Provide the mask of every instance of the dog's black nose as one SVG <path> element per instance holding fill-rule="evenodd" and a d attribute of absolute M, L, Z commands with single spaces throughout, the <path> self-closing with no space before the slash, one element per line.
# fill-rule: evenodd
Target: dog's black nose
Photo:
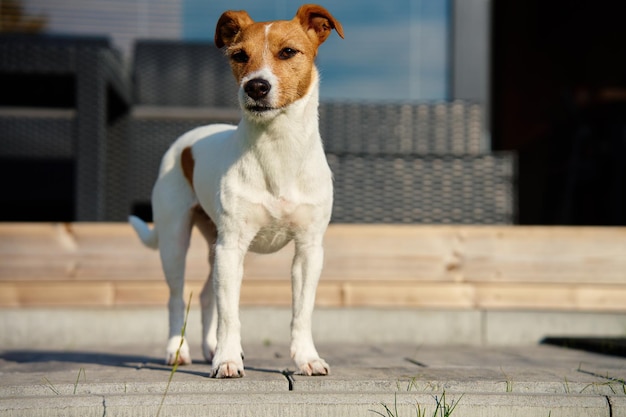
<path fill-rule="evenodd" d="M 254 100 L 258 100 L 263 98 L 270 92 L 271 86 L 269 82 L 263 79 L 257 78 L 249 81 L 245 84 L 244 90 L 248 96 Z"/>

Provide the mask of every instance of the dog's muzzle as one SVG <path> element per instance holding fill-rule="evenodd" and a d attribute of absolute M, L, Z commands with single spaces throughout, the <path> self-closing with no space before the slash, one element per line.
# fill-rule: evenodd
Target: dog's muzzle
<path fill-rule="evenodd" d="M 245 84 L 244 89 L 245 93 L 252 99 L 257 102 L 262 101 L 269 93 L 271 89 L 271 84 L 267 81 L 260 78 L 256 78 L 249 81 Z"/>
<path fill-rule="evenodd" d="M 264 117 L 270 114 L 272 110 L 275 110 L 271 103 L 270 92 L 272 88 L 270 82 L 262 78 L 255 78 L 246 82 L 243 87 L 245 95 L 244 102 L 244 108 L 250 113 L 258 116 L 263 115 Z"/>

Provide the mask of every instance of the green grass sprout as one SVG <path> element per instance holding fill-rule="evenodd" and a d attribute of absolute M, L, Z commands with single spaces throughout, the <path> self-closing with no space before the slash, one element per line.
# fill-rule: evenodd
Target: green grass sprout
<path fill-rule="evenodd" d="M 187 323 L 193 292 L 190 292 L 189 299 L 187 305 L 186 312 L 183 325 L 181 329 L 181 340 L 178 349 L 177 348 L 174 364 L 170 373 L 168 381 L 157 412 L 156 417 L 159 417 L 160 413 L 169 389 L 173 377 L 177 370 L 179 363 L 180 350 L 183 344 L 186 331 Z"/>

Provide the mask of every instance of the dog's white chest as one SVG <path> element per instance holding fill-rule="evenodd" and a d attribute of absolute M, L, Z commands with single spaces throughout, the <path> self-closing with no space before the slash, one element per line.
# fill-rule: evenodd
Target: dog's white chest
<path fill-rule="evenodd" d="M 250 246 L 250 250 L 255 252 L 266 253 L 274 252 L 285 246 L 293 237 L 296 230 L 304 227 L 310 223 L 314 217 L 314 209 L 312 205 L 300 202 L 296 199 L 284 196 L 277 197 L 267 196 L 261 204 L 255 204 L 250 208 L 248 220 L 256 224 L 258 231 Z"/>
<path fill-rule="evenodd" d="M 319 230 L 322 234 L 328 223 L 332 207 L 332 175 L 328 166 L 317 128 L 316 117 L 307 117 L 309 111 L 315 113 L 316 106 L 307 106 L 307 100 L 295 104 L 269 127 L 261 128 L 245 120 L 234 130 L 218 134 L 210 134 L 194 143 L 192 151 L 195 161 L 193 176 L 193 186 L 198 202 L 217 226 L 219 232 L 226 238 L 241 241 L 240 236 L 251 238 L 250 250 L 265 253 L 274 252 L 305 231 Z M 294 124 L 300 127 L 297 131 L 293 131 Z"/>
<path fill-rule="evenodd" d="M 262 207 L 270 218 L 275 221 L 285 221 L 289 223 L 300 223 L 301 219 L 298 218 L 304 214 L 305 214 L 306 208 L 300 204 L 294 199 L 289 197 L 282 196 L 275 198 L 269 198 L 267 202 Z"/>

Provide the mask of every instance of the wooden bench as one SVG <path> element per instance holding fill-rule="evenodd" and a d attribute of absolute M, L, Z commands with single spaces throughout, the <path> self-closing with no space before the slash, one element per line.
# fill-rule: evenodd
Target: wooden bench
<path fill-rule="evenodd" d="M 571 227 L 364 225 L 331 224 L 326 236 L 325 265 L 317 296 L 317 305 L 327 307 L 360 307 L 364 306 L 402 308 L 555 310 L 567 311 L 626 312 L 626 228 Z M 162 306 L 166 304 L 168 291 L 162 275 L 158 253 L 143 247 L 128 225 L 120 223 L 0 223 L 0 307 L 87 306 L 91 307 L 136 306 Z M 275 255 L 248 254 L 240 302 L 244 306 L 289 306 L 291 301 L 289 273 L 293 248 L 289 246 Z M 193 291 L 195 304 L 208 271 L 206 245 L 199 235 L 194 234 L 188 257 L 187 276 L 187 291 Z"/>

